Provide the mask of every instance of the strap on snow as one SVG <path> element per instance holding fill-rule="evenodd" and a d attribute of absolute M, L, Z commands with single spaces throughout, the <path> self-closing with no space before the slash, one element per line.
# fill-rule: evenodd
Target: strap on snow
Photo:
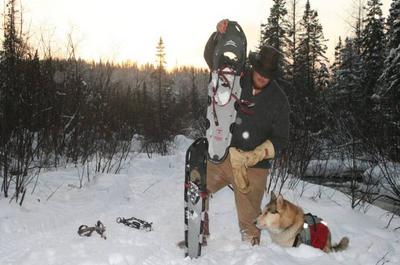
<path fill-rule="evenodd" d="M 104 225 L 102 224 L 100 220 L 99 220 L 94 227 L 89 227 L 86 225 L 81 225 L 78 229 L 78 233 L 81 237 L 82 236 L 90 237 L 95 230 L 102 238 L 106 239 L 106 237 L 104 234 L 106 229 Z"/>
<path fill-rule="evenodd" d="M 118 217 L 116 220 L 117 223 L 121 223 L 132 228 L 137 228 L 135 229 L 143 230 L 148 231 L 146 232 L 152 231 L 152 223 L 133 217 L 125 219 L 125 218 Z"/>

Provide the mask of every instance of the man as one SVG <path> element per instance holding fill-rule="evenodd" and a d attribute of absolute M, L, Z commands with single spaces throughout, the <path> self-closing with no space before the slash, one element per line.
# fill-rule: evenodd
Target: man
<path fill-rule="evenodd" d="M 258 245 L 260 241 L 260 230 L 255 226 L 254 221 L 261 212 L 261 204 L 267 181 L 267 176 L 271 167 L 271 160 L 279 155 L 282 149 L 287 145 L 289 129 L 289 104 L 286 96 L 277 82 L 279 52 L 272 47 L 263 46 L 258 54 L 250 54 L 249 58 L 250 66 L 246 68 L 240 82 L 242 89 L 241 99 L 254 103 L 252 110 L 253 114 L 238 112 L 233 132 L 231 144 L 227 158 L 220 164 L 215 164 L 210 161 L 207 166 L 207 191 L 211 194 L 230 184 L 233 185 L 236 206 L 242 240 L 254 245 Z M 217 44 L 217 34 L 224 34 L 228 25 L 228 20 L 222 20 L 217 25 L 217 31 L 212 34 L 205 47 L 204 56 L 207 63 L 212 68 L 214 46 Z M 208 215 L 204 227 L 204 234 L 208 236 Z"/>

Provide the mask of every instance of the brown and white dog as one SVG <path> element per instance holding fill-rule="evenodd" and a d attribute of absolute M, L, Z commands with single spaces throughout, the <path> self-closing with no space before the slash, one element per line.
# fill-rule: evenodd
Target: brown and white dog
<path fill-rule="evenodd" d="M 307 243 L 322 250 L 327 253 L 333 251 L 340 251 L 344 250 L 348 247 L 349 241 L 348 237 L 343 237 L 338 244 L 332 245 L 331 240 L 331 234 L 326 225 L 322 222 L 314 225 L 316 225 L 311 229 L 322 228 L 323 232 L 319 233 L 314 232 L 314 235 L 319 234 L 325 234 L 325 239 L 318 239 L 320 238 L 309 240 L 311 237 L 304 237 L 307 230 L 311 230 L 305 222 L 305 216 L 301 208 L 284 199 L 281 194 L 277 196 L 273 193 L 272 193 L 270 202 L 267 204 L 262 213 L 255 221 L 256 226 L 260 229 L 266 229 L 269 233 L 273 242 L 284 247 L 296 247 L 303 243 Z M 313 237 L 318 237 L 316 236 L 310 235 Z"/>

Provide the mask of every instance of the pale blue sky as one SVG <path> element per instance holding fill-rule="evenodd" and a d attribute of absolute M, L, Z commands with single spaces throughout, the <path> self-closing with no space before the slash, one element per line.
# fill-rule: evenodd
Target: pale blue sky
<path fill-rule="evenodd" d="M 208 0 L 170 0 L 166 1 L 148 0 L 137 1 L 132 0 L 23 0 L 25 29 L 29 29 L 32 43 L 38 43 L 42 34 L 45 39 L 50 42 L 54 53 L 65 54 L 68 33 L 72 33 L 73 38 L 77 45 L 77 52 L 82 58 L 93 59 L 132 60 L 141 63 L 153 63 L 155 59 L 156 45 L 160 36 L 164 39 L 166 50 L 168 67 L 192 64 L 198 66 L 206 67 L 203 57 L 203 49 L 210 33 L 215 30 L 215 25 L 220 19 L 225 18 L 238 21 L 242 26 L 247 36 L 248 42 L 248 49 L 254 49 L 259 39 L 260 24 L 266 22 L 272 5 L 272 0 L 230 0 L 226 1 Z M 319 17 L 324 29 L 325 37 L 329 39 L 328 43 L 329 48 L 327 56 L 331 59 L 339 35 L 345 36 L 351 34 L 351 27 L 346 23 L 352 20 L 351 16 L 354 10 L 354 0 L 311 0 L 311 7 L 319 12 Z M 383 13 L 387 15 L 391 0 L 383 0 Z M 299 0 L 302 8 L 307 0 Z"/>

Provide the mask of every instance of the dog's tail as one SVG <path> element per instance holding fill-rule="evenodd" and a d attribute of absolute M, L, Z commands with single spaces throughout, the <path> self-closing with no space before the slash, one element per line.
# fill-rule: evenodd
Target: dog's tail
<path fill-rule="evenodd" d="M 347 248 L 349 244 L 349 238 L 347 237 L 343 237 L 340 241 L 340 242 L 336 244 L 331 247 L 331 250 L 335 252 L 342 251 L 346 249 L 347 249 Z"/>

